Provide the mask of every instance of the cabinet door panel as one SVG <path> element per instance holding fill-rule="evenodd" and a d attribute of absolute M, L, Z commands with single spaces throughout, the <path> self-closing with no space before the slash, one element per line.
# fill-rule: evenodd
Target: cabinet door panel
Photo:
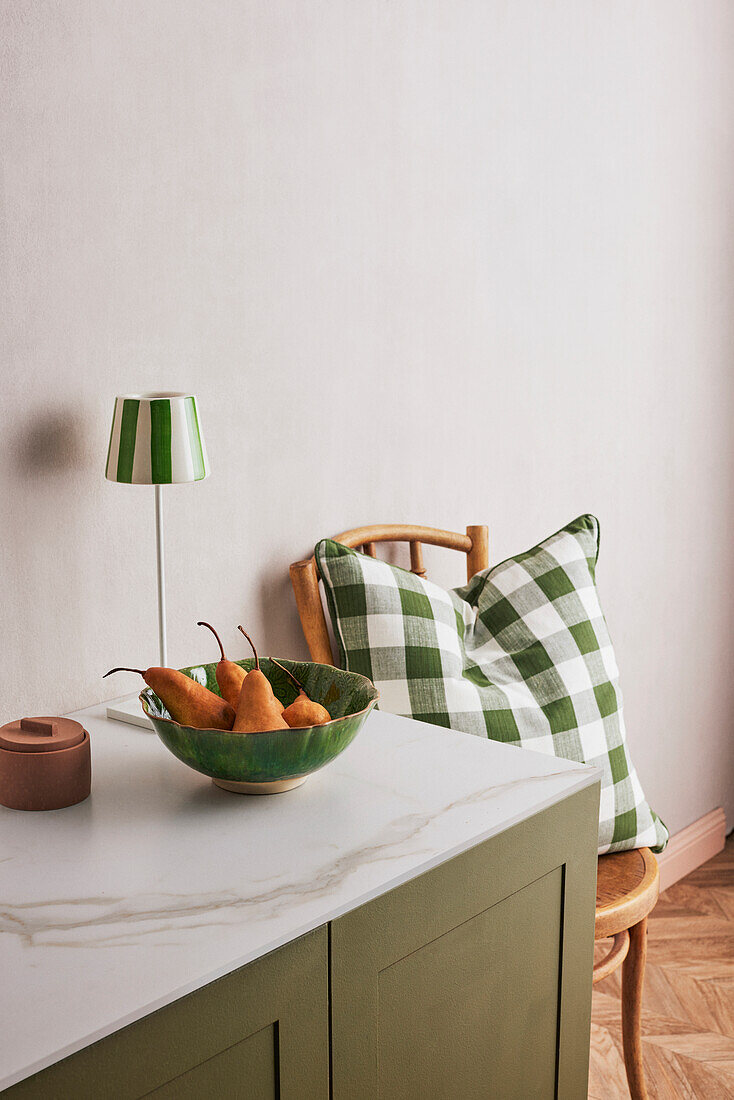
<path fill-rule="evenodd" d="M 234 1100 L 248 1100 L 256 1095 L 259 1100 L 278 1100 L 278 1069 L 279 1059 L 277 1023 L 257 1032 L 210 1059 L 148 1094 L 154 1100 L 202 1100 L 209 1097 L 225 1096 Z"/>
<path fill-rule="evenodd" d="M 9 1100 L 133 1100 L 152 1094 L 160 1098 L 208 1098 L 218 1096 L 259 1100 L 325 1100 L 329 1093 L 328 978 L 328 941 L 326 928 L 320 928 L 96 1043 L 4 1092 Z"/>
<path fill-rule="evenodd" d="M 450 1099 L 480 1097 L 575 1100 L 587 1094 L 599 787 L 594 785 L 331 923 L 333 1100 Z"/>
<path fill-rule="evenodd" d="M 464 1100 L 485 1100 L 489 1095 L 506 1099 L 553 1095 L 555 1076 L 562 872 L 559 868 L 383 970 L 378 977 L 379 1074 L 380 1096 L 385 1100 L 423 1100 L 427 1097 L 460 1097 Z M 539 925 L 535 913 L 544 912 L 548 918 Z M 518 1044 L 524 1048 L 524 1058 L 515 1058 Z"/>

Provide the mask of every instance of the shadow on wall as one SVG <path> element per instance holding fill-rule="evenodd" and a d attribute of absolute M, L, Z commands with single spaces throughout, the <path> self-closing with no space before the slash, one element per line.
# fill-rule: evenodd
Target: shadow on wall
<path fill-rule="evenodd" d="M 63 474 L 86 464 L 88 457 L 83 454 L 82 441 L 85 437 L 83 417 L 76 411 L 59 409 L 37 415 L 27 421 L 10 439 L 9 446 L 12 465 L 17 473 L 24 479 L 33 480 L 53 474 Z"/>
<path fill-rule="evenodd" d="M 287 566 L 270 566 L 261 571 L 261 582 L 259 590 L 259 609 L 262 622 L 267 625 L 269 643 L 273 654 L 299 660 L 309 660 L 308 651 L 301 628 Z M 278 609 L 277 615 L 272 614 L 274 609 Z M 294 646 L 294 638 L 299 640 Z"/>
<path fill-rule="evenodd" d="M 27 407 L 21 417 L 16 413 L 12 426 L 2 435 L 0 521 L 7 535 L 3 540 L 2 571 L 8 597 L 4 609 L 20 652 L 30 643 L 33 661 L 48 670 L 43 685 L 34 690 L 32 705 L 37 713 L 59 713 L 81 689 L 75 680 L 78 653 L 62 644 L 64 639 L 89 637 L 94 612 L 90 609 L 88 565 L 97 545 L 95 526 L 99 500 L 93 486 L 101 481 L 99 456 L 94 453 L 100 442 L 90 431 L 90 416 L 83 406 Z M 5 721 L 15 716 L 16 706 L 28 706 L 21 665 L 9 676 L 8 693 L 3 697 Z M 26 632 L 34 637 L 32 643 L 27 642 Z"/>

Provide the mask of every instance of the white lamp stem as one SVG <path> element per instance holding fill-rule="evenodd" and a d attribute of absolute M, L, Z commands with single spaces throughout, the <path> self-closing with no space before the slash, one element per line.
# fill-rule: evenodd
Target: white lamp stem
<path fill-rule="evenodd" d="M 157 564 L 158 619 L 160 664 L 163 667 L 167 666 L 166 622 L 165 587 L 164 549 L 162 496 L 162 488 L 161 484 L 155 484 L 155 508 L 156 530 Z"/>

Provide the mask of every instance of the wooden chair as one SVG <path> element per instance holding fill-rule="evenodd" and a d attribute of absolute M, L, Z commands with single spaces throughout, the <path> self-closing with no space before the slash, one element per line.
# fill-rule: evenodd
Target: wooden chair
<path fill-rule="evenodd" d="M 648 848 L 601 856 L 598 861 L 595 937 L 597 941 L 612 938 L 611 950 L 593 968 L 592 982 L 596 983 L 622 965 L 622 1028 L 625 1065 L 632 1100 L 644 1100 L 648 1096 L 644 1079 L 641 1045 L 641 1004 L 645 965 L 647 917 L 656 904 L 659 890 L 658 862 Z M 467 559 L 467 579 L 488 566 L 488 530 L 486 526 L 468 526 L 465 535 L 421 526 L 399 525 L 374 525 L 353 529 L 334 536 L 336 541 L 374 557 L 377 542 L 409 542 L 411 571 L 425 577 L 422 544 L 435 545 L 465 552 Z M 313 660 L 322 663 L 335 664 L 321 598 L 315 559 L 311 558 L 291 564 L 290 574 L 303 631 Z"/>

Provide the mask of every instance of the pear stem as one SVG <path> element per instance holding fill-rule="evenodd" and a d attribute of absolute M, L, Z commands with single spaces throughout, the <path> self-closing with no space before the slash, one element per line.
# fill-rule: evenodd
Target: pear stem
<path fill-rule="evenodd" d="M 102 678 L 105 678 L 110 675 L 117 672 L 122 671 L 128 671 L 136 673 L 144 677 L 145 673 L 144 670 L 126 667 L 123 666 L 114 668 L 104 674 Z"/>
<path fill-rule="evenodd" d="M 260 666 L 259 657 L 253 641 L 241 625 L 238 625 L 238 629 L 245 637 L 249 643 L 253 651 L 255 658 L 255 668 L 260 671 Z"/>
<path fill-rule="evenodd" d="M 196 625 L 207 627 L 214 635 L 219 645 L 221 654 L 221 660 L 224 661 L 226 660 L 222 642 L 218 633 L 212 625 L 207 622 L 202 621 L 198 621 Z"/>
<path fill-rule="evenodd" d="M 298 688 L 305 694 L 307 694 L 303 685 L 294 674 L 273 657 L 270 657 L 270 661 L 275 664 L 284 671 Z"/>

